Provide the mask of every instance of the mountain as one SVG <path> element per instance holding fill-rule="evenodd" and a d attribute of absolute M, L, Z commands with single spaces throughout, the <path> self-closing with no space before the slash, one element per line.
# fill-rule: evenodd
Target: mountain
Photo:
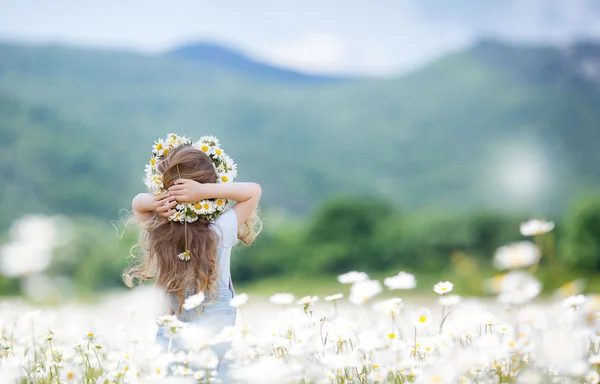
<path fill-rule="evenodd" d="M 43 106 L 27 106 L 12 97 L 0 94 L 0 177 L 2 184 L 0 191 L 0 205 L 5 213 L 0 218 L 0 228 L 4 228 L 19 216 L 25 213 L 60 213 L 68 215 L 93 214 L 108 219 L 113 218 L 120 207 L 114 200 L 113 185 L 124 185 L 126 181 L 121 173 L 115 171 L 119 165 L 112 153 L 103 149 L 115 148 L 115 138 L 104 137 L 101 131 L 90 130 L 83 124 L 65 119 L 54 110 Z"/>
<path fill-rule="evenodd" d="M 194 44 L 184 45 L 167 52 L 165 56 L 186 60 L 204 65 L 208 65 L 232 71 L 266 81 L 306 84 L 320 84 L 343 81 L 348 79 L 338 77 L 319 75 L 312 75 L 278 67 L 255 60 L 232 49 L 227 48 L 221 45 L 206 43 L 196 43 Z"/>
<path fill-rule="evenodd" d="M 487 209 L 515 210 L 540 215 L 560 213 L 579 192 L 600 188 L 600 96 L 593 76 L 581 74 L 581 67 L 593 67 L 599 58 L 597 44 L 574 45 L 571 49 L 546 47 L 522 47 L 487 41 L 451 55 L 401 77 L 325 83 L 315 88 L 298 83 L 275 82 L 226 67 L 198 63 L 169 56 L 148 56 L 130 52 L 89 50 L 52 46 L 25 46 L 0 43 L 0 94 L 15 100 L 24 115 L 40 107 L 57 117 L 54 126 L 66 126 L 74 144 L 63 147 L 63 136 L 52 134 L 51 126 L 0 116 L 0 121 L 9 126 L 25 141 L 47 132 L 37 148 L 45 153 L 39 178 L 47 183 L 65 179 L 81 188 L 77 201 L 89 199 L 98 203 L 76 205 L 78 213 L 117 217 L 119 207 L 128 207 L 134 193 L 143 190 L 142 175 L 153 141 L 171 131 L 195 137 L 210 133 L 219 137 L 224 148 L 239 164 L 240 180 L 255 180 L 262 184 L 264 208 L 295 214 L 306 213 L 331 196 L 345 194 L 386 198 L 406 210 L 433 210 L 437 211 Z M 26 165 L 33 171 L 19 181 L 21 190 L 41 187 L 34 172 L 40 160 L 34 151 L 23 152 L 11 144 L 3 150 L 4 168 L 17 170 Z M 73 192 L 61 181 L 61 196 L 44 197 L 47 211 L 62 211 Z M 9 218 L 34 208 L 27 194 L 19 204 L 3 199 L 0 207 Z M 73 148 L 89 153 L 93 167 L 79 174 L 67 165 L 77 156 L 69 151 Z M 98 202 L 98 191 L 111 197 Z M 7 106 L 2 113 L 9 114 L 13 107 Z"/>
<path fill-rule="evenodd" d="M 600 44 L 592 41 L 578 42 L 562 48 L 538 46 L 509 46 L 495 40 L 490 39 L 479 42 L 472 50 L 472 56 L 491 66 L 509 70 L 521 80 L 540 85 L 561 85 L 565 87 L 578 87 L 600 89 Z"/>

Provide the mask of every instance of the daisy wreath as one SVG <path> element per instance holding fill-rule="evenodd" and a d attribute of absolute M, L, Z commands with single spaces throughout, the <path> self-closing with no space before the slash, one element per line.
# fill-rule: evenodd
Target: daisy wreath
<path fill-rule="evenodd" d="M 156 196 L 166 193 L 163 182 L 163 176 L 158 169 L 158 163 L 165 158 L 169 152 L 183 145 L 189 145 L 203 152 L 213 160 L 218 183 L 228 183 L 233 181 L 237 175 L 237 167 L 232 158 L 221 149 L 218 139 L 212 136 L 204 136 L 195 142 L 184 136 L 179 136 L 175 134 L 168 134 L 166 139 L 159 139 L 154 143 L 152 151 L 153 155 L 145 169 L 145 177 L 144 181 L 150 193 Z M 167 220 L 185 224 L 190 223 L 202 218 L 212 221 L 219 217 L 227 206 L 228 200 L 223 198 L 203 200 L 195 203 L 180 203 L 175 208 L 176 212 Z M 187 261 L 191 258 L 190 252 L 187 250 L 177 256 L 181 259 Z"/>

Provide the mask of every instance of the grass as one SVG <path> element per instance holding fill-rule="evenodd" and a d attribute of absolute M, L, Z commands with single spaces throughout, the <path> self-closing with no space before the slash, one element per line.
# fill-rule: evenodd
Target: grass
<path fill-rule="evenodd" d="M 282 292 L 292 293 L 299 297 L 309 295 L 325 296 L 337 293 L 349 294 L 350 286 L 338 283 L 336 275 L 311 275 L 297 274 L 299 275 L 270 277 L 247 283 L 236 283 L 236 292 L 243 292 L 257 296 L 269 296 L 275 293 Z M 488 269 L 482 270 L 454 269 L 438 272 L 422 272 L 406 271 L 415 274 L 417 281 L 416 289 L 402 292 L 401 297 L 420 296 L 432 293 L 433 285 L 440 281 L 451 281 L 454 285 L 454 293 L 466 296 L 486 296 L 483 287 L 485 279 L 498 274 L 498 270 Z M 582 278 L 585 282 L 585 293 L 600 293 L 600 274 L 595 274 L 573 271 L 561 271 L 558 277 L 555 271 L 545 267 L 541 267 L 537 270 L 536 277 L 542 282 L 545 295 L 551 294 L 566 283 Z M 369 277 L 382 281 L 386 277 L 395 275 L 398 271 L 372 273 Z M 397 293 L 384 290 L 384 296 L 397 296 Z"/>

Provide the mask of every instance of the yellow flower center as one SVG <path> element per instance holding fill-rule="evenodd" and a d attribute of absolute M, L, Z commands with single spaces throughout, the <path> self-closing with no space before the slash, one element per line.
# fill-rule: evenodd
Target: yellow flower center
<path fill-rule="evenodd" d="M 221 154 L 222 156 L 222 150 L 221 149 L 217 149 L 215 152 L 216 154 L 220 156 Z"/>
<path fill-rule="evenodd" d="M 91 332 L 87 334 L 88 339 L 89 338 L 93 338 L 94 337 L 94 333 Z"/>
<path fill-rule="evenodd" d="M 163 152 L 163 155 L 166 156 L 168 154 L 169 150 L 167 149 L 166 148 Z"/>
<path fill-rule="evenodd" d="M 209 148 L 207 145 L 203 145 L 201 148 L 202 151 L 204 152 L 208 152 Z"/>
<path fill-rule="evenodd" d="M 388 334 L 388 338 L 391 339 L 393 339 L 397 336 L 393 333 L 389 333 L 391 334 Z"/>
<path fill-rule="evenodd" d="M 225 175 L 224 174 L 221 178 L 221 179 L 223 182 L 227 182 L 228 181 L 228 177 Z"/>
<path fill-rule="evenodd" d="M 67 377 L 69 379 L 74 379 L 75 377 L 75 373 L 73 372 L 68 372 Z"/>
<path fill-rule="evenodd" d="M 377 364 L 373 364 L 372 368 L 373 366 L 373 369 L 378 369 L 379 367 L 379 365 Z"/>
<path fill-rule="evenodd" d="M 222 206 L 224 204 L 223 200 L 217 200 L 216 204 L 219 206 Z"/>
<path fill-rule="evenodd" d="M 206 202 L 203 206 L 204 209 L 207 210 L 210 208 L 209 204 L 207 203 Z"/>
<path fill-rule="evenodd" d="M 156 146 L 156 150 L 161 150 L 163 147 L 162 143 L 158 143 Z"/>
<path fill-rule="evenodd" d="M 447 289 L 447 287 L 442 287 L 441 289 L 442 291 L 446 291 Z"/>
<path fill-rule="evenodd" d="M 156 159 L 154 158 L 152 158 L 150 162 L 153 167 L 156 163 Z"/>
<path fill-rule="evenodd" d="M 200 203 L 196 203 L 195 205 L 195 209 L 199 210 L 203 207 L 202 206 Z"/>
<path fill-rule="evenodd" d="M 422 323 L 426 322 L 427 321 L 427 317 L 426 316 L 423 316 L 419 317 L 419 322 Z"/>

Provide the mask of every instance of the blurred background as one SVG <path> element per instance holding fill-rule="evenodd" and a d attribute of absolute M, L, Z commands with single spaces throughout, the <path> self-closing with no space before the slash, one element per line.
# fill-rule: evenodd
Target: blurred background
<path fill-rule="evenodd" d="M 196 138 L 208 134 L 218 136 L 225 151 L 239 163 L 239 181 L 256 181 L 263 186 L 264 233 L 252 247 L 237 249 L 232 263 L 234 280 L 241 289 L 265 294 L 288 290 L 299 294 L 337 289 L 333 275 L 360 269 L 377 278 L 405 270 L 416 273 L 425 291 L 441 279 L 452 279 L 459 293 L 482 294 L 482 279 L 491 269 L 490 256 L 503 244 L 522 240 L 518 224 L 531 217 L 555 221 L 558 229 L 540 245 L 557 263 L 552 269 L 544 258 L 539 272 L 548 292 L 580 276 L 587 281 L 587 291 L 600 289 L 600 4 L 599 0 L 459 1 L 410 0 L 285 2 L 269 0 L 247 2 L 107 0 L 103 2 L 0 0 L 0 259 L 0 295 L 24 295 L 41 301 L 96 297 L 97 293 L 125 289 L 120 277 L 137 236 L 137 227 L 124 225 L 132 197 L 145 189 L 141 179 L 154 140 L 171 132 Z M 46 215 L 17 222 L 28 214 Z"/>

